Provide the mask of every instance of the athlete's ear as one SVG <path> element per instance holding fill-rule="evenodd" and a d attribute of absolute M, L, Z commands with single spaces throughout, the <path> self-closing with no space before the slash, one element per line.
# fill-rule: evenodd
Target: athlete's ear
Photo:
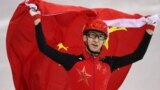
<path fill-rule="evenodd" d="M 83 41 L 86 42 L 87 40 L 87 36 L 85 35 L 83 35 Z"/>

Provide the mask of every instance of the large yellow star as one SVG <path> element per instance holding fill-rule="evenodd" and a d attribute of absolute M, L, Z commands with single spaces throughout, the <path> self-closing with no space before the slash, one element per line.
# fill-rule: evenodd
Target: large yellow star
<path fill-rule="evenodd" d="M 123 31 L 127 31 L 128 30 L 124 27 L 111 27 L 109 30 L 109 34 L 114 33 L 112 32 L 123 30 Z M 108 44 L 109 40 L 109 37 L 108 37 L 104 44 L 104 45 L 106 48 L 107 50 L 109 47 L 109 42 Z"/>
<path fill-rule="evenodd" d="M 79 80 L 78 81 L 78 82 L 82 82 L 83 80 L 89 87 L 88 78 L 92 76 L 86 72 L 86 69 L 84 65 L 82 70 L 77 69 L 78 73 L 80 76 Z"/>
<path fill-rule="evenodd" d="M 121 30 L 126 31 L 128 30 L 124 27 L 112 27 L 109 29 L 109 33 L 111 33 L 115 31 L 120 31 Z"/>
<path fill-rule="evenodd" d="M 56 46 L 58 46 L 58 50 L 63 49 L 66 51 L 68 50 L 68 47 L 64 46 L 63 43 L 60 43 Z"/>

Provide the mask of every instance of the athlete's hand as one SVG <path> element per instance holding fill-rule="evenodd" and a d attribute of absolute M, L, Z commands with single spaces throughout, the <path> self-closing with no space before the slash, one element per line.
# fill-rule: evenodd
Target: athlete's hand
<path fill-rule="evenodd" d="M 38 10 L 36 10 L 31 8 L 29 11 L 30 15 L 33 16 L 40 15 L 42 13 Z"/>
<path fill-rule="evenodd" d="M 156 24 L 157 21 L 160 20 L 160 16 L 156 15 L 154 15 L 146 17 L 146 20 L 147 24 L 153 25 Z"/>
<path fill-rule="evenodd" d="M 147 16 L 146 19 L 147 27 L 146 32 L 151 35 L 153 35 L 153 32 L 155 28 L 156 24 L 157 21 L 160 20 L 160 17 L 158 15 L 155 15 L 151 16 Z"/>
<path fill-rule="evenodd" d="M 29 9 L 30 7 L 29 13 L 32 17 L 34 21 L 34 24 L 37 25 L 40 23 L 41 19 L 41 12 L 40 12 L 35 4 L 29 4 Z"/>

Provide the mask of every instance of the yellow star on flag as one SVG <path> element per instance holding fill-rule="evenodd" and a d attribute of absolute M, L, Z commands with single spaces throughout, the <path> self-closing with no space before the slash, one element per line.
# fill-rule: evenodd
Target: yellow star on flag
<path fill-rule="evenodd" d="M 64 46 L 63 43 L 60 43 L 56 46 L 58 46 L 58 50 L 63 49 L 66 51 L 68 50 L 68 47 Z"/>
<path fill-rule="evenodd" d="M 124 27 L 113 27 L 109 28 L 109 34 L 114 33 L 112 32 L 123 30 L 123 31 L 127 31 L 128 30 Z M 105 42 L 104 45 L 106 48 L 107 50 L 109 47 L 109 37 L 108 37 Z"/>
<path fill-rule="evenodd" d="M 117 31 L 124 30 L 122 31 L 126 31 L 128 30 L 124 27 L 112 27 L 109 29 L 109 33 L 111 33 Z"/>

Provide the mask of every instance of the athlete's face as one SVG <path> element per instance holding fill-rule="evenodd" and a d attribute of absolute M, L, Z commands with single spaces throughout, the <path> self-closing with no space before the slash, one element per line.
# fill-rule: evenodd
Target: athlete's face
<path fill-rule="evenodd" d="M 95 52 L 100 52 L 101 50 L 101 48 L 104 43 L 106 39 L 106 37 L 103 33 L 95 31 L 90 31 L 85 35 L 84 34 L 83 39 L 86 44 L 90 50 L 90 51 Z"/>

